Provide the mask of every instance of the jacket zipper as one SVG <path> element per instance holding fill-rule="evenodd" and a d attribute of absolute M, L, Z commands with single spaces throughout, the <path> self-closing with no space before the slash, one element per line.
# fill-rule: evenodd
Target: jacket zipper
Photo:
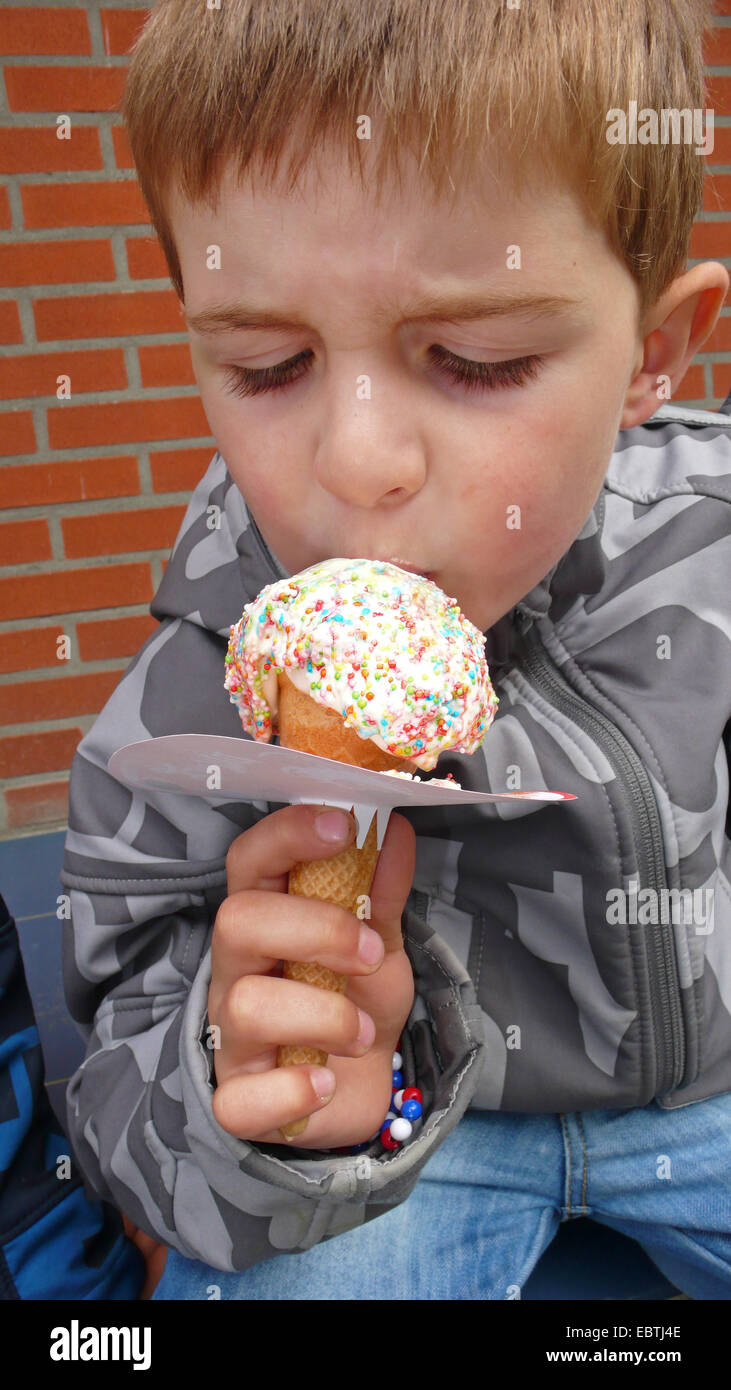
<path fill-rule="evenodd" d="M 638 891 L 648 886 L 659 893 L 667 886 L 664 845 L 658 809 L 650 779 L 637 752 L 616 726 L 602 713 L 587 702 L 558 670 L 541 640 L 533 620 L 517 606 L 517 617 L 525 648 L 521 669 L 548 701 L 590 735 L 606 755 L 629 794 L 629 804 L 637 854 Z M 679 1086 L 685 1069 L 685 1039 L 672 923 L 658 923 L 647 926 L 646 953 L 655 1040 L 660 1044 L 655 1095 L 663 1095 Z"/>

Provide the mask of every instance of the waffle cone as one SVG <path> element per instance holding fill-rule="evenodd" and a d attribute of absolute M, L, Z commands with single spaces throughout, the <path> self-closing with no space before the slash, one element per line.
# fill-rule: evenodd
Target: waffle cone
<path fill-rule="evenodd" d="M 410 770 L 413 765 L 406 759 L 392 756 L 344 725 L 341 715 L 321 705 L 309 695 L 297 689 L 283 674 L 279 679 L 279 740 L 281 745 L 374 770 Z M 357 915 L 359 897 L 370 893 L 378 855 L 375 816 L 360 850 L 354 843 L 329 859 L 297 863 L 289 873 L 288 892 L 337 904 Z M 335 992 L 344 992 L 347 978 L 317 963 L 284 962 L 283 976 Z M 326 1065 L 328 1053 L 311 1047 L 292 1044 L 278 1048 L 277 1066 L 304 1064 Z M 306 1118 L 283 1127 L 281 1132 L 288 1141 L 303 1132 L 307 1124 Z"/>

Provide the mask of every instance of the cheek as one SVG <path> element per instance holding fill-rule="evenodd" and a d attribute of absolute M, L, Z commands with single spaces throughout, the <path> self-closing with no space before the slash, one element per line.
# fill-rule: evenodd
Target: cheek
<path fill-rule="evenodd" d="M 257 421 L 257 411 L 245 409 L 241 402 L 204 386 L 201 390 L 201 397 L 212 434 L 233 478 L 246 500 L 251 502 L 252 508 L 270 509 L 293 495 L 301 471 L 292 455 L 291 445 L 287 448 L 283 432 L 268 425 L 262 415 Z"/>
<path fill-rule="evenodd" d="M 578 427 L 575 416 L 570 411 L 566 420 L 532 418 L 530 434 L 512 431 L 510 438 L 476 461 L 456 484 L 459 535 L 454 538 L 474 558 L 480 554 L 491 576 L 500 571 L 506 584 L 519 587 L 536 580 L 560 558 L 580 530 L 596 498 L 611 449 L 596 448 L 596 439 Z M 587 437 L 591 443 L 592 454 L 587 451 Z"/>
<path fill-rule="evenodd" d="M 296 510 L 297 495 L 286 468 L 276 466 L 256 449 L 255 441 L 247 439 L 246 448 L 239 447 L 231 457 L 222 449 L 229 471 L 245 500 L 262 523 L 276 519 L 281 519 Z"/>
<path fill-rule="evenodd" d="M 458 500 L 463 503 L 479 505 L 487 496 L 487 486 L 484 480 L 471 481 L 458 486 L 457 495 Z"/>

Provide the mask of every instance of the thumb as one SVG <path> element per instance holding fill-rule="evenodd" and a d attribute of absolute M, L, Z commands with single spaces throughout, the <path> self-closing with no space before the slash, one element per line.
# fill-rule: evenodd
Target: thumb
<path fill-rule="evenodd" d="M 377 863 L 371 889 L 371 916 L 370 925 L 383 937 L 387 950 L 402 947 L 401 918 L 404 907 L 412 886 L 415 868 L 415 833 L 409 821 L 402 815 L 392 811 Z"/>

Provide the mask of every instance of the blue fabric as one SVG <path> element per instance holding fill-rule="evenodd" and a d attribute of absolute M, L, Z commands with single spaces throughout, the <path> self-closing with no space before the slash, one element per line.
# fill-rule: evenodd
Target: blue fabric
<path fill-rule="evenodd" d="M 138 1299 L 146 1275 L 142 1253 L 125 1237 L 120 1214 L 110 1204 L 87 1198 L 69 1144 L 49 1104 L 45 1090 L 42 1052 L 26 981 L 15 922 L 0 895 L 0 1298 L 27 1300 Z"/>
<path fill-rule="evenodd" d="M 670 1283 L 696 1300 L 731 1298 L 731 1092 L 684 1108 L 664 1112 L 657 1104 L 627 1111 L 597 1110 L 552 1116 L 470 1110 L 429 1161 L 411 1196 L 399 1206 L 360 1227 L 299 1254 L 282 1254 L 241 1273 L 226 1273 L 171 1251 L 153 1300 L 205 1299 L 278 1300 L 503 1300 L 520 1297 L 530 1274 L 563 1221 L 586 1215 L 637 1240 Z"/>

